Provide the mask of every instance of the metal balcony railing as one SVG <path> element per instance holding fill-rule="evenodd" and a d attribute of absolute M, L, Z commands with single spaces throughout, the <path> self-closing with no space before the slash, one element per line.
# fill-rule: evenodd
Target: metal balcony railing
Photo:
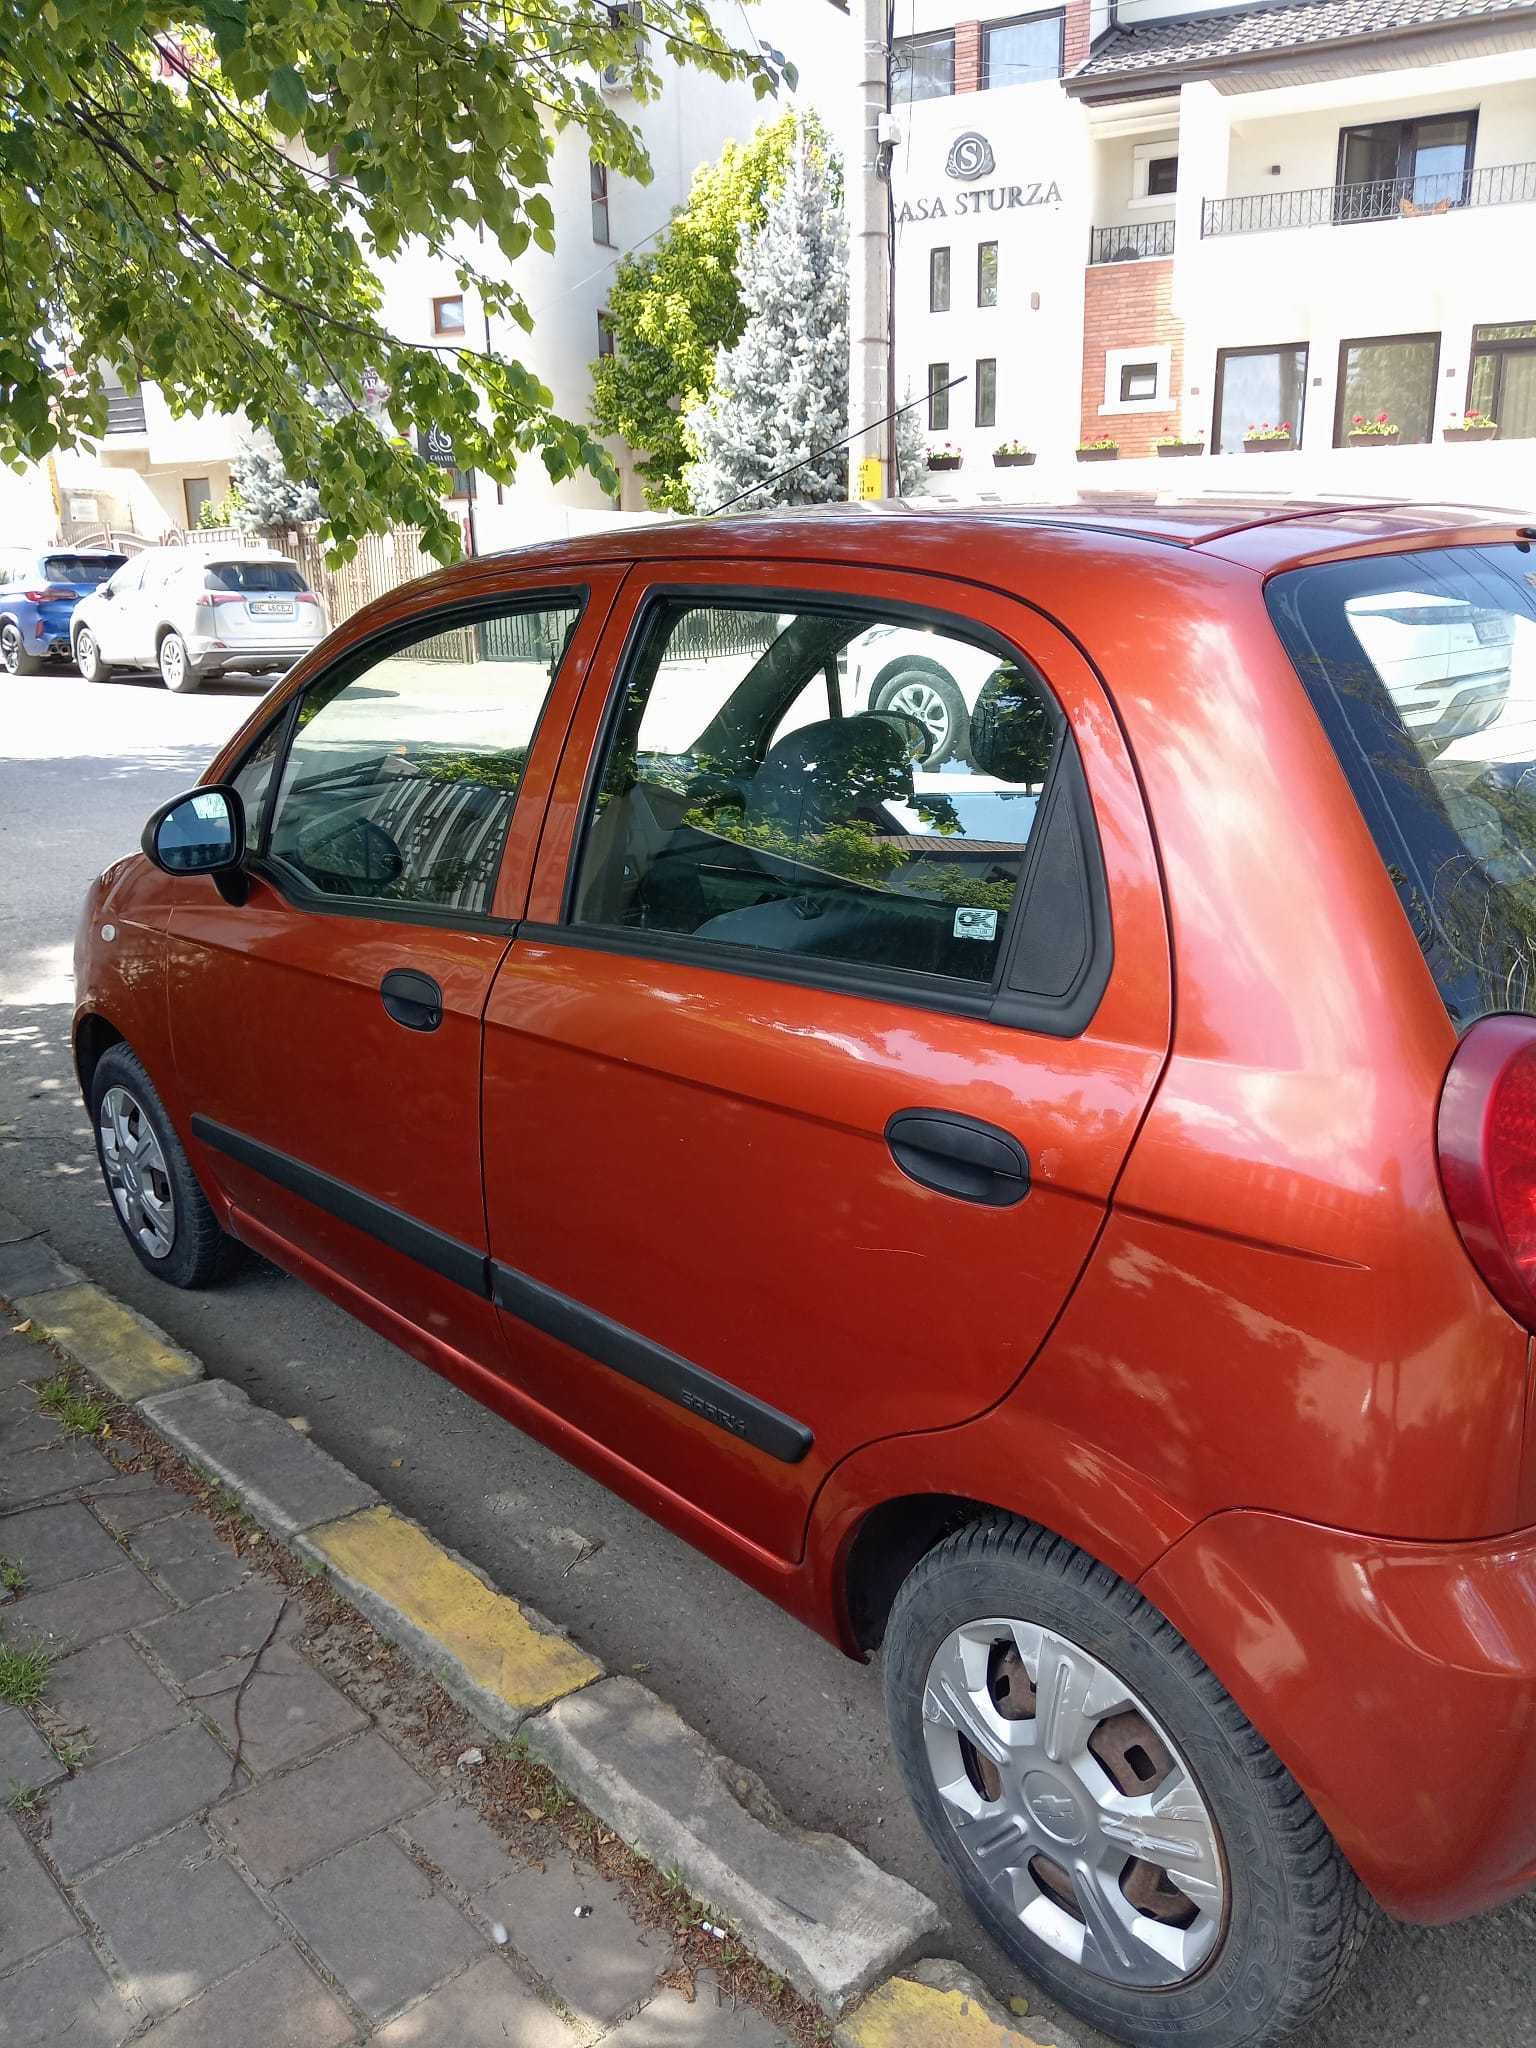
<path fill-rule="evenodd" d="M 1536 201 L 1536 163 L 1522 163 L 1475 170 L 1384 179 L 1204 201 L 1202 212 L 1202 237 L 1441 215 L 1466 208 Z"/>
<path fill-rule="evenodd" d="M 146 413 L 142 393 L 129 393 L 122 390 L 112 391 L 107 392 L 107 433 L 143 433 L 146 429 Z"/>
<path fill-rule="evenodd" d="M 1090 229 L 1090 265 L 1129 261 L 1145 258 L 1171 256 L 1174 251 L 1175 223 L 1172 219 L 1118 227 Z"/>

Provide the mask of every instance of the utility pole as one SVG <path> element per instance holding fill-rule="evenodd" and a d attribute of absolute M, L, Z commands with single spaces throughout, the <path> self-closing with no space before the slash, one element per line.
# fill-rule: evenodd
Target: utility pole
<path fill-rule="evenodd" d="M 850 445 L 850 498 L 886 497 L 895 491 L 895 422 L 871 429 L 865 423 L 882 420 L 894 407 L 893 388 L 889 158 L 891 146 L 889 0 L 855 0 L 864 13 L 860 53 L 860 134 L 857 160 L 847 183 L 850 218 L 849 249 L 850 425 L 858 430 Z"/>

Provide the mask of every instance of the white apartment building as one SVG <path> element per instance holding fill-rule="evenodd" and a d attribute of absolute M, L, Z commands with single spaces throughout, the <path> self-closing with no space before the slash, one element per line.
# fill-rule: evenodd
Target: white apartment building
<path fill-rule="evenodd" d="M 800 62 L 805 81 L 798 92 L 759 102 L 747 84 L 728 83 L 660 57 L 664 91 L 648 103 L 637 102 L 621 72 L 605 75 L 601 88 L 644 139 L 654 173 L 647 185 L 609 173 L 592 161 L 584 135 L 568 129 L 555 144 L 548 197 L 555 214 L 555 252 L 527 251 L 515 267 L 515 277 L 535 318 L 532 335 L 499 318 L 488 328 L 477 295 L 462 290 L 452 259 L 434 257 L 418 245 L 384 268 L 382 321 L 408 342 L 453 341 L 505 353 L 522 362 L 552 391 L 556 409 L 571 419 L 589 416 L 591 362 L 604 347 L 602 318 L 614 269 L 624 252 L 643 248 L 686 198 L 695 170 L 788 106 L 804 104 L 825 72 L 826 24 L 842 21 L 822 0 L 762 0 L 745 13 L 732 2 L 721 19 L 737 41 L 763 36 Z M 175 419 L 158 389 L 146 385 L 140 393 L 110 392 L 107 432 L 96 448 L 61 455 L 20 479 L 0 472 L 0 543 L 30 544 L 57 531 L 69 538 L 106 527 L 151 536 L 196 523 L 203 504 L 228 495 L 231 466 L 247 433 L 241 418 L 216 414 Z M 476 536 L 482 549 L 560 531 L 560 523 L 616 506 L 587 474 L 553 485 L 537 455 L 523 459 L 513 487 L 475 479 Z M 612 443 L 624 482 L 618 503 L 631 511 L 642 504 L 629 449 Z M 465 239 L 464 255 L 482 270 L 505 270 L 495 246 Z M 454 470 L 456 510 L 468 522 L 470 480 Z"/>
<path fill-rule="evenodd" d="M 1059 8 L 980 19 L 949 0 L 897 0 L 895 199 L 897 381 L 920 392 L 963 374 L 966 384 L 929 404 L 929 437 L 962 449 L 967 483 L 1019 497 L 1076 486 L 1136 485 L 1427 495 L 1505 504 L 1536 501 L 1536 15 L 1532 0 L 1292 0 L 1234 8 L 1167 0 L 1069 0 Z M 1499 438 L 1464 444 L 1450 424 L 1471 406 L 1493 414 Z M 1075 468 L 1077 443 L 1107 437 L 1119 444 L 1114 470 Z M 1014 437 L 1038 453 L 1035 468 L 992 472 L 993 447 Z M 1398 435 L 1351 445 L 1352 420 L 1386 412 Z M 1156 443 L 1173 437 L 1200 451 L 1169 472 Z M 1250 427 L 1288 424 L 1289 440 L 1248 447 Z"/>

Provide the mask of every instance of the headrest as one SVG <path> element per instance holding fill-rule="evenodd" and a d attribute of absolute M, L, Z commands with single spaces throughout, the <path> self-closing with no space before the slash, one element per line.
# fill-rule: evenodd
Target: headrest
<path fill-rule="evenodd" d="M 798 832 L 844 822 L 880 804 L 913 800 L 913 758 L 921 753 L 927 737 L 916 722 L 899 714 L 863 713 L 848 718 L 817 721 L 786 734 L 772 746 L 748 788 L 748 816 L 757 819 L 770 818 Z"/>
<path fill-rule="evenodd" d="M 997 669 L 982 688 L 971 715 L 969 746 L 972 765 L 979 773 L 1012 784 L 1035 787 L 1044 781 L 1054 750 L 1058 721 L 1039 684 L 1016 665 L 1006 664 Z"/>

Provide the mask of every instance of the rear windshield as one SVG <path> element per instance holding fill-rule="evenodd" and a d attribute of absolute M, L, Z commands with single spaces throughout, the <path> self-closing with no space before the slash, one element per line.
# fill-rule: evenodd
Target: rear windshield
<path fill-rule="evenodd" d="M 56 554 L 45 557 L 41 565 L 43 575 L 51 582 L 96 586 L 106 581 L 128 559 L 122 554 Z"/>
<path fill-rule="evenodd" d="M 305 579 L 298 569 L 288 562 L 259 560 L 214 562 L 207 565 L 206 588 L 236 592 L 294 592 L 307 590 Z"/>
<path fill-rule="evenodd" d="M 1453 1018 L 1462 1026 L 1493 1010 L 1536 1010 L 1536 555 L 1525 541 L 1445 548 L 1318 565 L 1274 578 L 1266 588 L 1271 615 L 1330 735 Z"/>

